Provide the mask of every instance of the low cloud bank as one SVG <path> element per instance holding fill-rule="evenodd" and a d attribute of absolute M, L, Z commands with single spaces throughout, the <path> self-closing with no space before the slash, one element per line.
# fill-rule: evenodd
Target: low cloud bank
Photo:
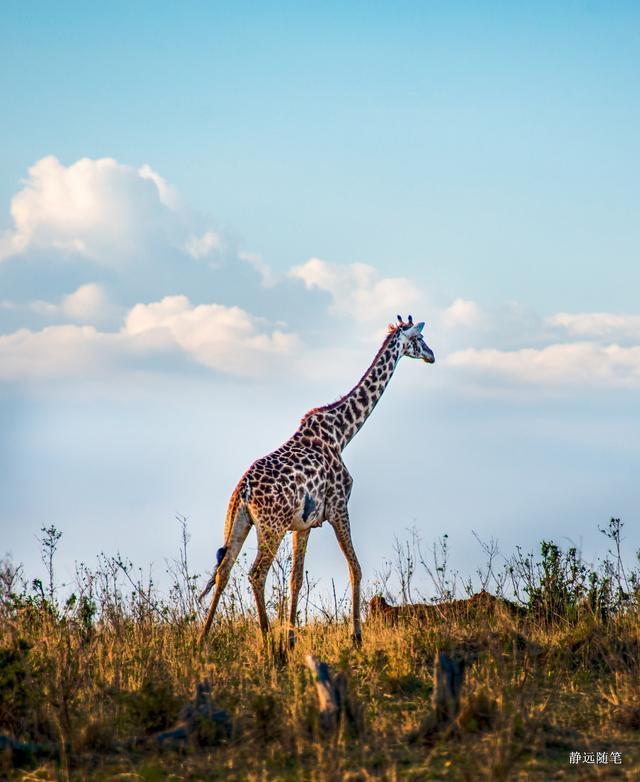
<path fill-rule="evenodd" d="M 469 392 L 528 387 L 533 389 L 640 388 L 640 314 L 560 312 L 545 318 L 513 302 L 491 311 L 463 296 L 437 305 L 430 297 L 425 281 L 402 276 L 386 276 L 367 263 L 340 264 L 314 257 L 277 274 L 258 252 L 236 246 L 209 218 L 190 209 L 166 180 L 149 166 L 133 167 L 109 158 L 79 160 L 67 166 L 51 155 L 35 162 L 10 204 L 12 227 L 0 234 L 0 380 L 42 381 L 47 378 L 78 377 L 135 367 L 137 371 L 183 371 L 185 363 L 227 374 L 250 378 L 276 375 L 285 369 L 311 381 L 326 372 L 356 375 L 390 318 L 411 312 L 429 323 L 429 339 L 448 378 L 452 373 L 470 379 Z M 10 288 L 21 265 L 45 288 L 48 265 L 57 270 L 70 263 L 82 279 L 62 292 L 26 297 L 23 285 Z M 332 348 L 337 358 L 328 368 Z"/>

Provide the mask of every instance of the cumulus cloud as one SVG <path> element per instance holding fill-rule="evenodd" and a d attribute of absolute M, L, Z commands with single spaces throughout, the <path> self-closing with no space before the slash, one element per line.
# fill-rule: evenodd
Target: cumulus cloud
<path fill-rule="evenodd" d="M 287 316 L 278 305 L 289 300 L 285 291 L 275 293 L 265 300 L 264 288 L 274 288 L 276 277 L 259 255 L 242 252 L 232 237 L 217 232 L 211 218 L 189 209 L 168 182 L 148 165 L 137 167 L 110 158 L 82 159 L 67 166 L 51 155 L 33 164 L 11 201 L 11 227 L 0 234 L 0 281 L 3 298 L 40 319 L 25 317 L 21 325 L 36 328 L 44 317 L 51 317 L 51 325 L 57 325 L 63 312 L 61 298 L 81 286 L 92 283 L 107 285 L 113 302 L 123 311 L 140 301 L 159 300 L 167 295 L 184 294 L 199 303 L 215 300 L 282 318 Z M 16 321 L 3 307 L 0 327 L 16 327 Z M 35 308 L 28 303 L 38 300 Z"/>
<path fill-rule="evenodd" d="M 61 305 L 63 312 L 73 319 L 83 322 L 93 322 L 101 320 L 110 314 L 110 303 L 103 286 L 96 283 L 89 283 L 79 287 L 76 291 L 64 297 Z"/>
<path fill-rule="evenodd" d="M 549 317 L 546 323 L 553 328 L 564 330 L 569 335 L 580 338 L 611 339 L 621 340 L 625 339 L 636 340 L 640 339 L 640 315 L 607 313 L 602 312 L 573 314 L 562 312 Z"/>
<path fill-rule="evenodd" d="M 406 314 L 421 296 L 416 286 L 405 278 L 381 276 L 372 266 L 361 264 L 341 265 L 313 259 L 278 276 L 259 254 L 240 250 L 182 204 L 175 190 L 150 166 L 133 167 L 109 158 L 94 160 L 85 158 L 67 165 L 50 155 L 34 163 L 11 203 L 12 228 L 2 235 L 0 257 L 11 262 L 0 266 L 3 279 L 14 281 L 14 296 L 3 299 L 1 324 L 4 330 L 5 377 L 18 365 L 15 351 L 21 346 L 26 357 L 18 372 L 24 374 L 39 354 L 40 375 L 61 374 L 75 366 L 73 356 L 85 357 L 88 367 L 117 363 L 122 356 L 137 357 L 144 364 L 146 354 L 162 349 L 217 371 L 244 374 L 268 374 L 283 356 L 289 356 L 301 341 L 278 322 L 316 322 L 327 317 L 320 295 L 300 295 L 299 285 L 328 294 L 329 311 L 353 318 L 363 325 L 360 336 L 371 337 L 371 323 L 377 320 L 382 328 L 398 309 Z M 304 375 L 318 364 L 311 353 L 323 350 L 332 339 L 331 321 L 314 338 L 314 347 L 294 356 L 297 368 Z M 56 370 L 55 351 L 65 354 Z M 216 304 L 207 303 L 206 294 L 214 293 Z M 250 313 L 266 314 L 267 321 Z"/>
<path fill-rule="evenodd" d="M 484 334 L 485 343 L 457 347 L 446 357 L 446 366 L 473 379 L 475 389 L 482 385 L 485 389 L 497 386 L 528 387 L 559 393 L 570 388 L 640 388 L 640 316 L 605 313 L 590 313 L 570 314 L 563 311 L 543 320 L 532 312 L 512 303 L 489 313 L 483 313 L 459 299 L 443 314 L 443 323 L 454 310 L 463 320 L 468 316 L 472 321 L 478 316 L 488 327 Z"/>
<path fill-rule="evenodd" d="M 513 302 L 491 310 L 481 310 L 477 304 L 463 299 L 458 299 L 441 313 L 440 323 L 445 328 L 451 328 L 456 336 L 444 364 L 474 382 L 468 386 L 472 391 L 530 387 L 555 393 L 582 388 L 640 388 L 640 316 L 598 312 L 574 314 L 559 312 L 543 320 L 534 312 Z M 460 326 L 469 329 L 466 345 L 460 338 Z"/>
<path fill-rule="evenodd" d="M 389 318 L 391 313 L 401 311 L 404 316 L 422 297 L 421 291 L 415 283 L 404 277 L 381 277 L 373 266 L 362 263 L 355 263 L 347 265 L 333 264 L 318 258 L 311 258 L 306 263 L 292 267 L 288 273 L 290 277 L 301 280 L 308 290 L 316 289 L 329 293 L 332 300 L 331 311 L 364 322 Z"/>
<path fill-rule="evenodd" d="M 119 163 L 111 158 L 93 160 L 85 158 L 65 167 L 55 156 L 48 156 L 35 163 L 30 169 L 21 189 L 10 202 L 14 227 L 3 234 L 0 244 L 0 260 L 32 250 L 63 250 L 81 255 L 104 266 L 118 267 L 133 257 L 144 254 L 148 247 L 159 241 L 173 244 L 184 232 L 181 215 L 174 207 L 174 198 L 164 180 L 147 166 L 140 169 Z"/>
<path fill-rule="evenodd" d="M 133 167 L 110 158 L 82 159 L 67 166 L 51 155 L 36 162 L 11 202 L 12 227 L 0 234 L 0 266 L 4 297 L 0 302 L 0 325 L 8 333 L 0 337 L 0 378 L 76 375 L 124 365 L 167 368 L 189 362 L 218 372 L 249 376 L 273 372 L 286 361 L 305 377 L 326 376 L 327 366 L 348 365 L 361 360 L 365 345 L 399 311 L 434 324 L 428 338 L 442 363 L 453 371 L 466 373 L 487 388 L 495 384 L 559 388 L 583 386 L 632 387 L 639 385 L 640 315 L 608 313 L 558 313 L 544 320 L 534 312 L 513 302 L 486 311 L 475 301 L 458 297 L 446 308 L 429 307 L 421 286 L 406 277 L 384 275 L 367 263 L 338 264 L 314 257 L 277 275 L 259 254 L 240 250 L 213 228 L 210 221 L 187 209 L 169 183 L 148 165 Z M 327 314 L 352 319 L 356 347 L 347 351 L 337 365 L 333 358 L 339 318 L 327 318 Z M 280 320 L 303 324 L 301 336 L 289 332 Z M 303 331 L 315 323 L 313 340 Z"/>
<path fill-rule="evenodd" d="M 58 304 L 40 300 L 32 301 L 29 306 L 31 310 L 41 315 L 56 318 L 66 318 L 77 323 L 98 324 L 113 320 L 119 313 L 119 308 L 112 303 L 103 285 L 96 283 L 88 283 L 81 286 L 71 293 L 64 296 Z"/>
<path fill-rule="evenodd" d="M 101 368 L 108 369 L 112 366 L 115 357 L 121 354 L 130 347 L 118 333 L 105 334 L 98 331 L 92 326 L 60 325 L 47 327 L 39 331 L 24 329 L 5 335 L 0 335 L 0 379 L 7 381 L 26 380 L 39 380 L 52 377 L 76 377 L 80 375 L 86 376 Z"/>
<path fill-rule="evenodd" d="M 157 302 L 136 305 L 127 314 L 119 331 L 100 331 L 92 325 L 64 325 L 48 326 L 40 330 L 20 329 L 10 334 L 0 335 L 0 379 L 19 380 L 85 376 L 102 372 L 112 372 L 125 367 L 144 369 L 154 359 L 153 369 L 169 370 L 178 359 L 182 363 L 187 360 L 222 373 L 249 377 L 264 373 L 275 367 L 274 357 L 289 355 L 299 345 L 298 337 L 251 315 L 238 307 L 228 307 L 218 304 L 194 305 L 184 296 L 171 296 Z"/>
<path fill-rule="evenodd" d="M 228 307 L 220 304 L 212 304 L 193 306 L 185 296 L 175 295 L 151 304 L 138 304 L 128 314 L 123 328 L 126 333 L 134 336 L 155 331 L 163 332 L 177 345 L 202 365 L 228 373 L 256 375 L 263 371 L 267 357 L 292 352 L 298 343 L 298 338 L 277 328 L 266 330 L 266 321 L 254 317 L 237 306 Z"/>
<path fill-rule="evenodd" d="M 447 357 L 445 365 L 457 370 L 463 370 L 473 374 L 478 379 L 492 379 L 519 384 L 524 384 L 560 390 L 565 386 L 624 388 L 640 388 L 640 346 L 622 347 L 616 344 L 602 345 L 591 342 L 556 343 L 540 349 L 526 348 L 510 351 L 472 348 L 454 352 Z"/>
<path fill-rule="evenodd" d="M 457 297 L 452 304 L 443 311 L 442 316 L 442 322 L 445 328 L 453 328 L 462 327 L 467 329 L 482 328 L 486 325 L 487 319 L 485 315 L 480 309 L 476 302 Z"/>

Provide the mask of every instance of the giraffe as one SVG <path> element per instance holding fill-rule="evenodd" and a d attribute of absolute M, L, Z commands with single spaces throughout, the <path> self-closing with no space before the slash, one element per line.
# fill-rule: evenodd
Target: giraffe
<path fill-rule="evenodd" d="M 248 576 L 254 592 L 261 631 L 265 637 L 269 628 L 264 592 L 268 572 L 285 533 L 292 531 L 292 567 L 290 583 L 289 644 L 294 646 L 298 599 L 302 583 L 304 559 L 310 530 L 328 521 L 334 530 L 339 546 L 347 561 L 352 591 L 353 640 L 357 644 L 361 643 L 360 612 L 361 569 L 353 546 L 347 507 L 353 481 L 342 459 L 342 452 L 367 420 L 386 388 L 402 355 L 433 364 L 435 356 L 422 337 L 424 322 L 414 324 L 411 316 L 405 321 L 398 314 L 398 324 L 389 325 L 388 333 L 372 362 L 357 384 L 346 394 L 333 403 L 310 410 L 303 417 L 298 428 L 288 440 L 273 452 L 255 461 L 239 481 L 231 497 L 226 517 L 223 546 L 217 550 L 215 569 L 200 597 L 200 601 L 216 586 L 200 638 L 202 642 L 209 631 L 218 604 L 240 550 L 252 526 L 256 527 L 258 551 Z"/>

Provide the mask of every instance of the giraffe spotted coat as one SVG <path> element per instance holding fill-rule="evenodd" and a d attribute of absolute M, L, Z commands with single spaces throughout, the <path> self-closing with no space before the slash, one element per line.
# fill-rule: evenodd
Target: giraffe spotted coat
<path fill-rule="evenodd" d="M 232 567 L 252 526 L 257 530 L 258 552 L 249 575 L 255 595 L 261 629 L 266 634 L 268 625 L 264 594 L 266 576 L 284 535 L 290 530 L 293 535 L 293 552 L 290 605 L 290 641 L 293 645 L 299 592 L 302 582 L 305 551 L 310 530 L 326 521 L 333 527 L 340 547 L 348 563 L 351 581 L 354 639 L 360 640 L 360 590 L 361 570 L 352 544 L 347 504 L 351 493 L 352 479 L 342 459 L 342 451 L 364 424 L 382 395 L 396 368 L 399 359 L 404 355 L 433 363 L 435 357 L 420 335 L 424 324 L 414 324 L 409 316 L 408 322 L 392 327 L 371 364 L 354 388 L 334 403 L 311 410 L 303 417 L 297 430 L 284 444 L 269 454 L 255 461 L 243 476 L 233 492 L 226 517 L 223 547 L 218 550 L 216 568 L 200 598 L 216 586 L 202 634 L 203 639 L 208 631 L 221 595 L 228 581 Z"/>

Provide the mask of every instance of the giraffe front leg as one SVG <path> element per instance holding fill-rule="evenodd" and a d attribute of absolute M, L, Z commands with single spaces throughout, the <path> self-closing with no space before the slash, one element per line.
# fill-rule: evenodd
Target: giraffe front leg
<path fill-rule="evenodd" d="M 295 644 L 295 629 L 297 618 L 297 605 L 303 578 L 305 553 L 310 530 L 295 530 L 293 533 L 293 549 L 292 568 L 290 580 L 289 648 L 293 648 Z"/>
<path fill-rule="evenodd" d="M 266 580 L 269 569 L 275 557 L 278 548 L 283 536 L 281 533 L 279 536 L 271 535 L 270 537 L 258 535 L 258 553 L 254 562 L 249 572 L 249 579 L 253 589 L 254 593 L 260 626 L 263 636 L 266 636 L 269 630 L 269 623 L 266 609 L 264 593 Z"/>
<path fill-rule="evenodd" d="M 347 561 L 349 569 L 352 589 L 352 603 L 353 637 L 354 643 L 359 647 L 362 642 L 360 623 L 360 597 L 361 569 L 352 543 L 348 512 L 345 508 L 333 516 L 330 521 L 335 533 L 339 545 Z"/>

